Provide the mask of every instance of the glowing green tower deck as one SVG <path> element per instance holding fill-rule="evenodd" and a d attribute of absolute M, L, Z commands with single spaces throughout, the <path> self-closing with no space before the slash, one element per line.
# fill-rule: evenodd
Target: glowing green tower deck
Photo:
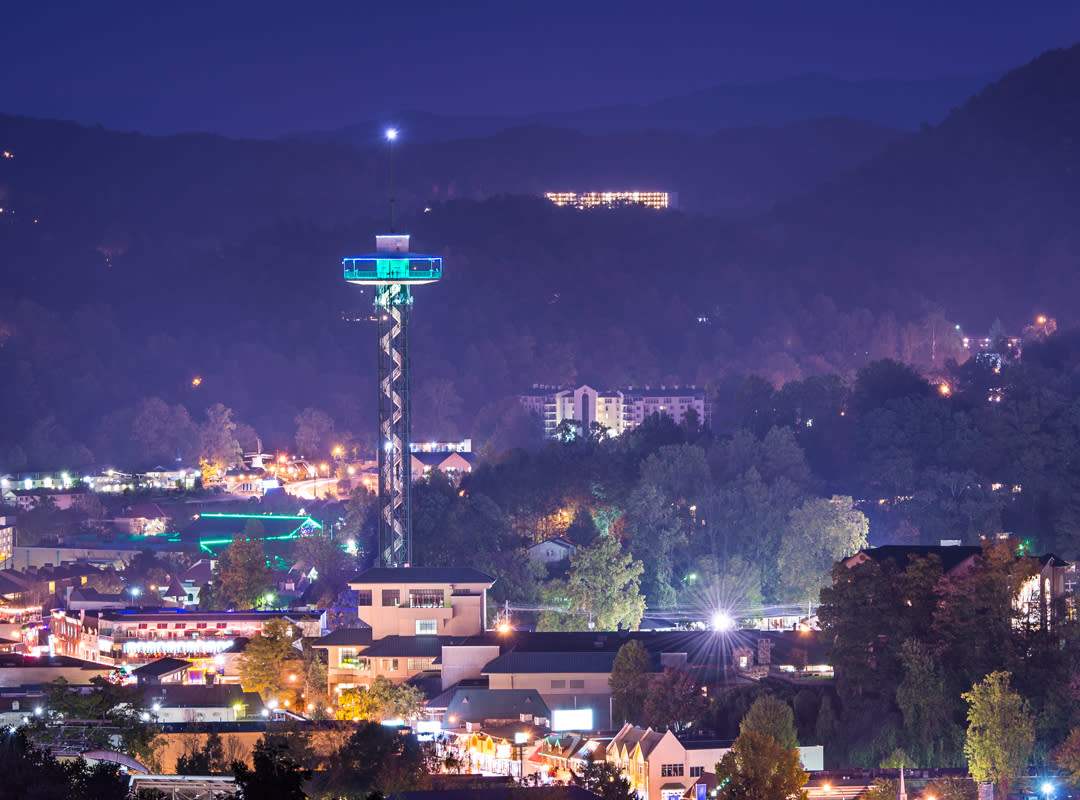
<path fill-rule="evenodd" d="M 402 566 L 411 563 L 411 460 L 409 323 L 413 302 L 411 286 L 435 282 L 442 277 L 442 257 L 409 253 L 409 234 L 377 235 L 375 254 L 343 259 L 344 277 L 347 282 L 376 287 L 374 303 L 378 328 L 378 395 L 379 533 L 380 563 L 385 566 Z"/>

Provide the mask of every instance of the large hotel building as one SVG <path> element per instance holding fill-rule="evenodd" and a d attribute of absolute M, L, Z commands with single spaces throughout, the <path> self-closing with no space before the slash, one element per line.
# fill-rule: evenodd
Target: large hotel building
<path fill-rule="evenodd" d="M 677 208 L 677 194 L 673 192 L 659 191 L 594 191 L 592 192 L 546 192 L 545 197 L 554 204 L 560 206 L 569 206 L 581 209 L 597 207 L 613 207 L 639 205 L 658 209 Z"/>
<path fill-rule="evenodd" d="M 611 435 L 618 435 L 636 427 L 654 413 L 668 416 L 680 424 L 689 410 L 694 409 L 700 424 L 709 425 L 711 418 L 711 408 L 706 390 L 692 386 L 631 387 L 623 389 L 600 391 L 586 385 L 577 388 L 563 389 L 546 386 L 535 386 L 532 391 L 518 396 L 525 409 L 537 415 L 543 424 L 545 437 L 552 438 L 561 422 L 565 420 L 578 421 L 586 431 L 594 421 L 607 428 Z"/>

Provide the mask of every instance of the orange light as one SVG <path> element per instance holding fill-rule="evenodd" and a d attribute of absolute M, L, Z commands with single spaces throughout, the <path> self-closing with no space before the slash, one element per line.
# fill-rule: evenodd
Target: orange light
<path fill-rule="evenodd" d="M 1038 325 L 1042 325 L 1046 324 L 1047 320 L 1047 317 L 1043 315 L 1039 315 L 1036 320 Z"/>
<path fill-rule="evenodd" d="M 943 383 L 939 385 L 939 391 L 941 395 L 945 396 L 949 396 L 951 393 L 951 386 L 947 383 Z"/>
<path fill-rule="evenodd" d="M 197 376 L 192 379 L 191 384 L 193 387 L 197 387 L 201 385 L 203 379 L 199 376 Z"/>

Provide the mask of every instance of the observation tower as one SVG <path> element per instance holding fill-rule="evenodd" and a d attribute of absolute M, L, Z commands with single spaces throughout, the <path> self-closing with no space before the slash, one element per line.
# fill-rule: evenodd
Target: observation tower
<path fill-rule="evenodd" d="M 413 305 L 412 286 L 437 282 L 442 276 L 442 257 L 411 253 L 409 234 L 376 235 L 376 250 L 374 254 L 343 258 L 344 279 L 351 283 L 375 287 L 374 305 L 377 322 L 378 346 L 377 377 L 378 385 L 379 557 L 381 566 L 405 566 L 411 563 L 411 416 L 409 326 Z M 393 230 L 393 199 L 391 190 L 391 230 Z"/>

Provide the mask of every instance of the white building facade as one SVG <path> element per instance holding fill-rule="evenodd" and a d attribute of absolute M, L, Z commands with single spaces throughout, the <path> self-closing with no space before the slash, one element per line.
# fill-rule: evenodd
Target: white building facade
<path fill-rule="evenodd" d="M 582 431 L 587 432 L 594 422 L 602 426 L 613 436 L 619 435 L 642 424 L 646 418 L 655 413 L 667 416 L 681 424 L 692 409 L 700 425 L 708 425 L 711 420 L 711 408 L 706 390 L 693 386 L 630 387 L 616 390 L 598 390 L 585 385 L 580 387 L 563 389 L 547 386 L 535 386 L 532 391 L 518 396 L 522 405 L 541 420 L 546 438 L 554 438 L 559 425 L 566 420 L 580 423 Z"/>

